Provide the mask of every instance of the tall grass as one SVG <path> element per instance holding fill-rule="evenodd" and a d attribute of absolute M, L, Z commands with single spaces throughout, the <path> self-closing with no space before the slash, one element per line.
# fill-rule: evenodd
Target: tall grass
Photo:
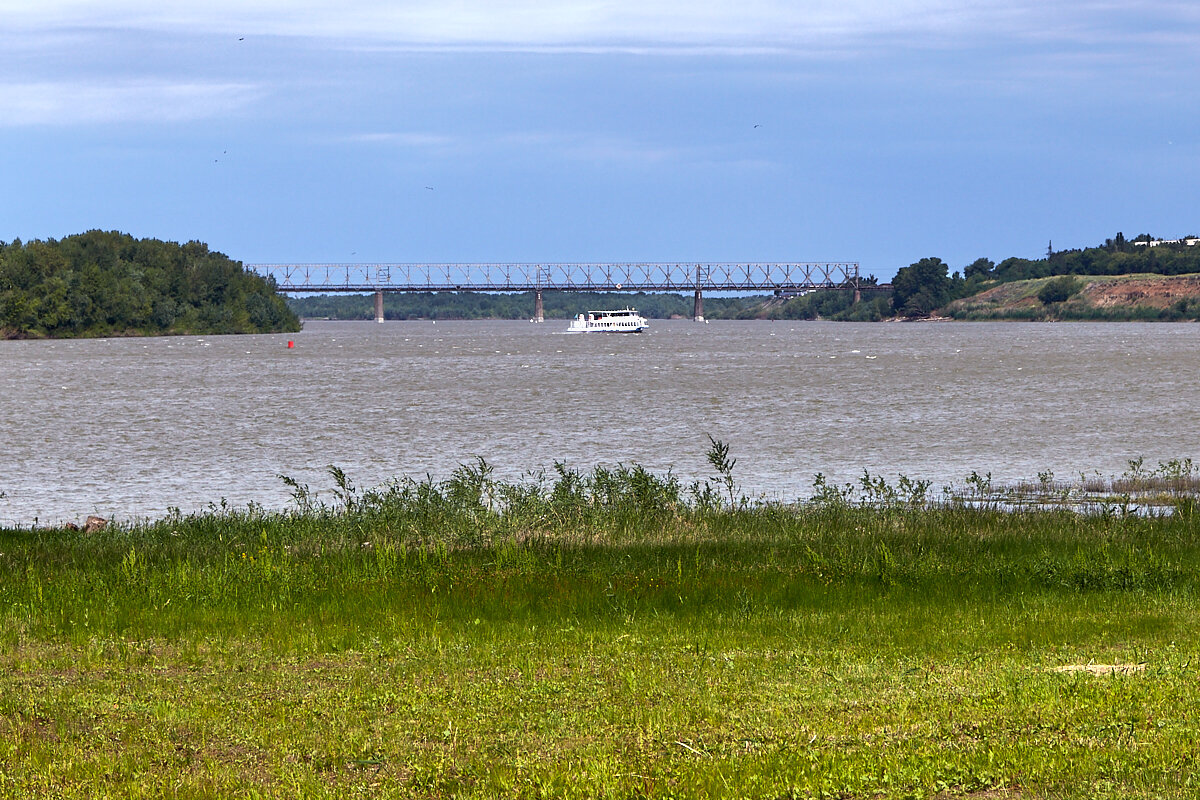
<path fill-rule="evenodd" d="M 638 595 L 646 610 L 675 608 L 678 585 L 726 586 L 769 600 L 800 587 L 852 587 L 969 596 L 1025 591 L 1195 591 L 1200 565 L 1195 519 L 1183 513 L 1166 516 L 1123 514 L 1082 515 L 1068 510 L 1003 510 L 997 505 L 929 501 L 928 484 L 902 478 L 896 487 L 865 473 L 858 486 L 831 487 L 818 475 L 815 497 L 802 505 L 754 504 L 736 494 L 728 450 L 714 443 L 715 479 L 683 487 L 673 475 L 655 475 L 639 466 L 598 467 L 584 474 L 557 463 L 552 474 L 517 483 L 498 482 L 483 459 L 462 466 L 445 482 L 402 480 L 360 491 L 342 471 L 333 469 L 328 501 L 290 479 L 296 508 L 283 512 L 222 508 L 105 530 L 97 534 L 51 529 L 9 530 L 0 535 L 0 608 L 7 609 L 9 636 L 18 627 L 39 637 L 77 639 L 96 635 L 183 636 L 192 628 L 248 632 L 278 613 L 313 615 L 330 606 L 370 618 L 390 592 L 402 597 L 414 586 L 467 586 L 486 594 L 496 581 L 567 582 L 572 591 L 638 575 L 657 575 L 659 591 Z M 593 596 L 576 613 L 588 613 Z"/>
<path fill-rule="evenodd" d="M 499 482 L 483 459 L 463 465 L 445 481 L 403 479 L 365 490 L 336 468 L 321 493 L 288 479 L 295 503 L 288 511 L 225 508 L 85 533 L 29 528 L 0 533 L 0 796 L 600 796 L 947 797 L 990 791 L 1016 797 L 1188 797 L 1194 750 L 1200 538 L 1193 516 L 1017 509 L 932 498 L 924 481 L 888 483 L 866 473 L 857 484 L 832 486 L 819 476 L 811 500 L 793 505 L 751 503 L 737 491 L 730 449 L 713 440 L 711 479 L 690 484 L 631 465 L 575 471 L 562 465 L 518 483 Z M 1099 679 L 1054 673 L 1050 667 L 1091 662 L 1148 664 L 1143 673 Z"/>

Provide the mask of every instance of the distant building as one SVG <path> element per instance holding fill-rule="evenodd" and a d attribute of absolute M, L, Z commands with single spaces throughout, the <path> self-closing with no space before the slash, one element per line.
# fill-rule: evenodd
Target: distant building
<path fill-rule="evenodd" d="M 1135 241 L 1131 243 L 1136 246 L 1144 246 L 1155 247 L 1164 244 L 1181 244 L 1187 246 L 1195 246 L 1200 245 L 1200 238 L 1192 237 L 1183 239 L 1166 240 Z"/>

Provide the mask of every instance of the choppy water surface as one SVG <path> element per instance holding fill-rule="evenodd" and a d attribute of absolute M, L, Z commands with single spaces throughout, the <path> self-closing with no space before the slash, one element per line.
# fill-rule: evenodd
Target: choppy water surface
<path fill-rule="evenodd" d="M 688 480 L 708 475 L 706 433 L 730 442 L 743 490 L 785 499 L 808 496 L 815 472 L 843 482 L 870 472 L 958 483 L 973 470 L 1014 481 L 1050 469 L 1062 478 L 1094 471 L 1118 475 L 1131 457 L 1155 461 L 1200 455 L 1200 324 L 884 324 L 656 321 L 645 335 L 562 335 L 566 323 L 454 322 L 309 322 L 299 335 L 0 342 L 0 521 L 13 525 L 76 519 L 90 513 L 121 519 L 162 515 L 171 506 L 191 511 L 216 501 L 284 507 L 289 500 L 281 472 L 321 490 L 333 485 L 324 468 L 335 463 L 362 487 L 399 475 L 446 477 L 457 464 L 482 455 L 507 479 L 562 461 L 579 468 L 632 461 Z"/>

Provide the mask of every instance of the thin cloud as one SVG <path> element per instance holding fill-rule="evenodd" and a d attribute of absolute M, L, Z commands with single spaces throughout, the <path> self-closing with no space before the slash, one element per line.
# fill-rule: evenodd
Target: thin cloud
<path fill-rule="evenodd" d="M 409 150 L 422 150 L 426 156 L 449 158 L 502 155 L 509 158 L 531 157 L 541 161 L 551 160 L 622 165 L 649 165 L 670 162 L 709 162 L 712 158 L 711 149 L 656 144 L 625 137 L 538 131 L 450 135 L 424 132 L 378 132 L 353 134 L 339 140 L 349 143 L 390 147 Z"/>
<path fill-rule="evenodd" d="M 1198 11 L 1168 0 L 1128 6 L 1092 0 L 1075 0 L 1056 4 L 1030 0 L 561 0 L 364 0 L 288 2 L 281 0 L 187 0 L 178 3 L 120 0 L 99 4 L 85 0 L 0 0 L 0 16 L 11 30 L 58 28 L 126 28 L 248 36 L 294 36 L 416 48 L 539 49 L 582 51 L 678 52 L 692 48 L 755 52 L 848 46 L 883 36 L 953 44 L 962 37 L 1083 38 L 1195 25 Z"/>
<path fill-rule="evenodd" d="M 401 153 L 403 158 L 416 157 L 426 161 L 460 158 L 479 149 L 477 145 L 462 136 L 427 132 L 399 131 L 401 132 L 371 132 L 351 134 L 337 138 L 336 143 L 360 147 L 373 148 L 380 152 Z"/>
<path fill-rule="evenodd" d="M 693 160 L 695 153 L 692 148 L 651 144 L 617 137 L 578 137 L 560 142 L 555 148 L 560 156 L 566 160 L 589 163 L 634 166 L 649 166 L 671 162 L 681 162 Z"/>
<path fill-rule="evenodd" d="M 62 82 L 28 82 L 24 83 L 0 83 L 0 106 L 6 110 L 0 117 L 0 126 L 59 125 L 132 122 L 171 123 L 201 119 L 227 114 L 247 105 L 260 95 L 254 85 L 232 84 L 137 82 L 114 84 Z"/>
<path fill-rule="evenodd" d="M 344 141 L 352 143 L 365 144 L 377 144 L 390 145 L 406 148 L 442 148 L 455 144 L 455 137 L 438 134 L 417 132 L 378 132 L 356 134 L 345 137 Z"/>

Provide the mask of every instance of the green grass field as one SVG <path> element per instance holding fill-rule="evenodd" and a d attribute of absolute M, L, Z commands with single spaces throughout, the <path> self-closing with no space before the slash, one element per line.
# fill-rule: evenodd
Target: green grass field
<path fill-rule="evenodd" d="M 688 488 L 635 467 L 556 475 L 518 485 L 497 484 L 480 461 L 442 483 L 406 481 L 360 493 L 338 471 L 329 505 L 296 484 L 294 512 L 223 509 L 93 533 L 41 529 L 0 531 L 0 797 L 462 797 L 1183 798 L 1196 796 L 1200 719 L 1200 530 L 1186 503 L 1170 516 L 998 510 L 955 503 L 929 506 L 902 492 L 868 504 L 833 491 L 798 506 L 745 505 L 722 480 Z"/>

